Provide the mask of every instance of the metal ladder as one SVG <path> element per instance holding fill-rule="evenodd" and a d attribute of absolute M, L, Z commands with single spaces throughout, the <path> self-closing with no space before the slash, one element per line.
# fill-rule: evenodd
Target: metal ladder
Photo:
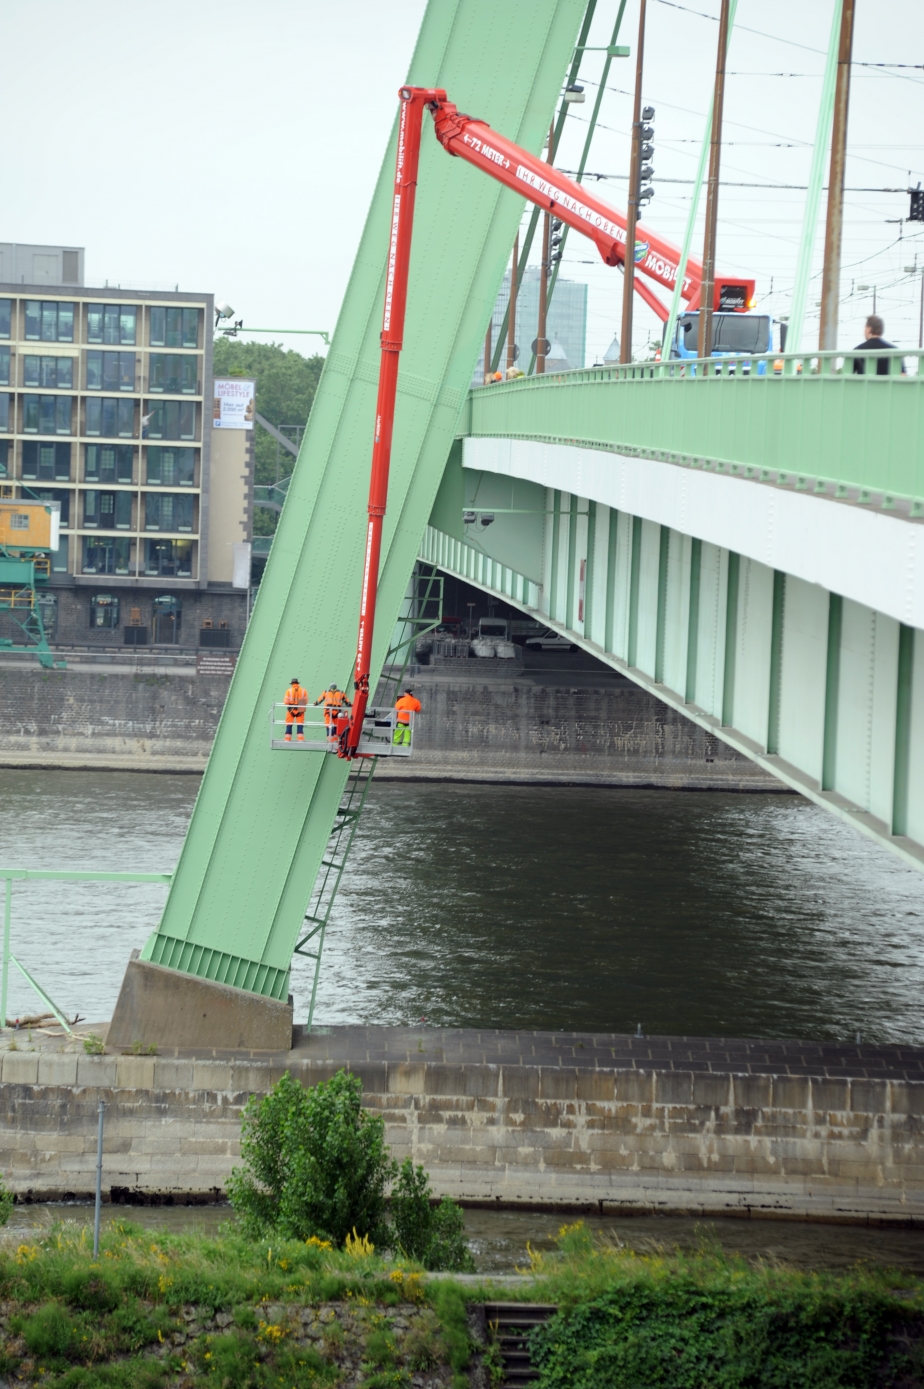
<path fill-rule="evenodd" d="M 306 1030 L 310 1032 L 312 1028 L 324 941 L 332 909 L 354 839 L 378 758 L 364 757 L 353 760 L 304 920 L 305 932 L 295 946 L 294 953 L 315 961 Z M 376 704 L 393 703 L 397 691 L 401 686 L 418 637 L 440 625 L 443 605 L 443 578 L 433 566 L 428 576 L 415 572 L 410 612 L 400 620 L 400 638 L 386 655 L 382 675 L 376 688 Z M 427 616 L 427 610 L 435 602 L 437 610 L 435 616 Z M 396 666 L 393 659 L 403 652 L 400 665 Z"/>

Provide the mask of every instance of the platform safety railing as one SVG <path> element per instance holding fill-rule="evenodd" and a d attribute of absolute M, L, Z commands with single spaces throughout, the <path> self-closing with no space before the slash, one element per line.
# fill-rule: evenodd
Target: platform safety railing
<path fill-rule="evenodd" d="M 303 721 L 287 722 L 289 707 L 284 702 L 273 703 L 270 716 L 271 732 L 271 748 L 275 750 L 319 752 L 337 754 L 339 744 L 336 732 L 331 736 L 331 725 L 325 724 L 323 716 L 313 709 L 306 709 Z M 400 741 L 395 741 L 396 729 L 408 725 L 407 719 L 399 723 L 397 712 L 393 709 L 373 708 L 367 708 L 358 750 L 360 756 L 393 756 L 406 757 L 410 755 L 413 739 L 413 711 L 409 715 L 410 737 L 405 741 L 402 733 Z M 296 730 L 299 726 L 304 730 L 301 741 Z"/>
<path fill-rule="evenodd" d="M 35 880 L 129 882 L 154 883 L 169 886 L 172 881 L 173 873 L 138 873 L 116 872 L 105 873 L 71 870 L 42 870 L 0 867 L 0 880 L 4 885 L 4 901 L 2 967 L 0 971 L 0 1029 L 7 1026 L 8 987 L 10 966 L 14 965 L 29 986 L 69 1035 L 74 1035 L 72 1025 L 68 1023 L 65 1013 L 55 1003 L 11 949 L 12 905 L 13 881 Z"/>

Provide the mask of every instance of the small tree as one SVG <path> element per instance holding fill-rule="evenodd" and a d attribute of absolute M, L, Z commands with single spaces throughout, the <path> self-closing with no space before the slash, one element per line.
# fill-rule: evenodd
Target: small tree
<path fill-rule="evenodd" d="M 474 1271 L 475 1266 L 465 1240 L 462 1209 L 446 1195 L 436 1207 L 432 1203 L 432 1194 L 426 1172 L 422 1166 L 415 1167 L 409 1157 L 402 1164 L 391 1198 L 391 1211 L 394 1224 L 394 1244 L 409 1258 L 415 1259 L 430 1270 L 446 1270 L 458 1272 Z"/>
<path fill-rule="evenodd" d="M 264 1099 L 250 1098 L 242 1120 L 242 1168 L 235 1169 L 229 1182 L 229 1199 L 249 1235 L 258 1237 L 272 1230 L 287 1238 L 324 1237 L 341 1246 L 353 1228 L 376 1244 L 388 1244 L 385 1190 L 398 1168 L 385 1149 L 384 1120 L 361 1109 L 362 1085 L 358 1077 L 341 1069 L 330 1081 L 305 1089 L 287 1072 Z"/>

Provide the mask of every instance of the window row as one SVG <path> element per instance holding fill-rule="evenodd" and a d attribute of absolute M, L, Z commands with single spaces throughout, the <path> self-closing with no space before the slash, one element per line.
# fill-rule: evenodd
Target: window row
<path fill-rule="evenodd" d="M 145 401 L 141 422 L 141 438 L 175 440 L 193 440 L 196 436 L 196 404 L 191 401 Z M 136 401 L 126 398 L 92 397 L 84 401 L 84 434 L 115 438 L 137 438 Z M 31 395 L 22 396 L 22 432 L 49 435 L 69 435 L 73 433 L 73 396 Z M 14 399 L 10 393 L 0 392 L 0 433 L 14 433 Z"/>
<path fill-rule="evenodd" d="M 118 304 L 89 304 L 86 308 L 86 341 L 105 345 L 134 346 L 138 344 L 138 326 L 141 310 L 139 306 Z M 52 342 L 75 342 L 76 305 L 72 302 L 25 300 L 23 304 L 25 339 Z M 149 309 L 149 345 L 173 348 L 199 348 L 200 309 L 153 305 Z M 12 334 L 12 299 L 0 299 L 0 338 L 9 339 Z"/>
<path fill-rule="evenodd" d="M 90 350 L 86 354 L 85 390 L 136 391 L 136 354 L 132 352 L 113 352 Z M 148 389 L 152 392 L 174 394 L 199 394 L 199 358 L 190 356 L 166 353 L 150 353 L 148 365 L 149 375 Z M 78 384 L 75 371 L 76 358 L 72 356 L 45 356 L 23 354 L 22 385 L 29 387 L 73 390 Z M 11 378 L 13 367 L 10 348 L 0 345 L 0 385 L 8 386 L 15 383 Z"/>
<path fill-rule="evenodd" d="M 81 561 L 81 572 L 85 574 L 118 575 L 128 576 L 135 572 L 134 557 L 134 542 L 126 537 L 83 537 Z M 188 578 L 192 577 L 193 542 L 189 540 L 146 539 L 142 543 L 139 572 L 142 576 Z M 66 572 L 66 568 L 57 572 Z"/>
<path fill-rule="evenodd" d="M 135 480 L 135 461 L 137 450 L 132 445 L 110 444 L 86 444 L 84 448 L 83 481 L 132 484 Z M 196 453 L 194 449 L 151 446 L 146 449 L 144 482 L 148 485 L 170 487 L 193 487 L 195 477 Z M 60 442 L 23 441 L 22 450 L 22 479 L 27 480 L 70 481 L 72 474 L 72 444 Z M 0 442 L 0 478 L 12 476 L 9 440 Z"/>
<path fill-rule="evenodd" d="M 163 642 L 174 643 L 179 633 L 182 614 L 181 601 L 173 595 L 163 595 L 155 598 L 152 603 L 152 639 L 154 643 Z M 121 597 L 116 594 L 94 594 L 89 603 L 89 626 L 95 630 L 115 630 L 120 626 Z M 141 627 L 140 608 L 129 605 L 127 616 L 129 626 L 136 629 Z"/>
<path fill-rule="evenodd" d="M 127 491 L 87 490 L 79 494 L 83 510 L 82 519 L 78 518 L 73 502 L 74 494 L 66 489 L 39 485 L 23 489 L 27 499 L 55 503 L 60 507 L 60 526 L 108 530 L 134 530 L 133 517 L 135 492 Z M 149 531 L 192 533 L 194 518 L 193 496 L 189 494 L 144 494 L 142 502 L 143 529 Z"/>
<path fill-rule="evenodd" d="M 88 490 L 82 494 L 84 510 L 83 524 L 85 528 L 116 529 L 133 529 L 132 518 L 134 493 L 129 491 L 106 491 Z M 193 532 L 193 498 L 191 494 L 147 493 L 143 496 L 144 512 L 144 530 Z M 62 524 L 66 524 L 62 514 Z"/>

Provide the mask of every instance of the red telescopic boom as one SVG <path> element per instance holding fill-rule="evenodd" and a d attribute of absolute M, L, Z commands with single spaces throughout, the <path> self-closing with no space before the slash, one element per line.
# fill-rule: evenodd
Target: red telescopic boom
<path fill-rule="evenodd" d="M 386 508 L 398 373 L 398 358 L 403 345 L 408 276 L 423 110 L 430 103 L 445 100 L 445 91 L 405 87 L 400 90 L 401 106 L 381 339 L 381 355 L 369 494 L 367 531 L 354 682 L 355 696 L 349 724 L 341 736 L 339 756 L 351 758 L 356 755 L 369 696 L 369 684 L 383 522 Z"/>
<path fill-rule="evenodd" d="M 426 106 L 432 112 L 437 139 L 450 154 L 458 155 L 595 242 L 604 261 L 613 267 L 625 261 L 626 221 L 622 214 L 596 199 L 576 183 L 489 128 L 483 121 L 461 114 L 442 89 L 400 88 L 401 107 L 381 342 L 380 368 L 368 508 L 368 519 L 354 683 L 355 697 L 349 723 L 340 736 L 339 756 L 356 757 L 368 699 L 383 520 L 386 508 L 398 373 L 398 359 L 402 346 L 423 111 Z M 638 224 L 635 253 L 638 270 L 673 290 L 681 255 L 676 247 Z M 701 284 L 701 264 L 690 259 L 681 295 L 697 304 Z M 723 286 L 740 286 L 739 307 L 750 307 L 755 282 L 725 278 L 716 282 L 716 309 Z M 642 296 L 663 320 L 667 313 L 652 291 L 640 286 Z"/>

